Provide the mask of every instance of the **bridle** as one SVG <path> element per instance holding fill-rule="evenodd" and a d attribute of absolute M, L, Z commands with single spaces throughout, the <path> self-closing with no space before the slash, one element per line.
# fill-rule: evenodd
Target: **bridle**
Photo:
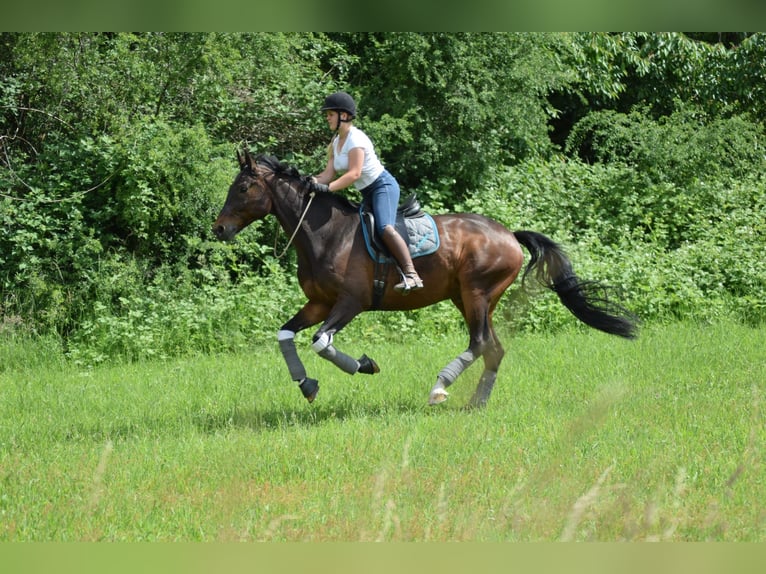
<path fill-rule="evenodd" d="M 294 230 L 287 243 L 280 253 L 278 253 L 277 246 L 277 240 L 279 235 L 280 225 L 277 221 L 277 228 L 275 233 L 274 246 L 274 255 L 277 259 L 281 259 L 287 252 L 295 238 L 309 210 L 317 192 L 314 190 L 309 190 L 309 200 L 304 209 Z M 272 178 L 278 177 L 277 173 L 271 171 Z M 291 191 L 294 191 L 292 180 L 289 185 Z M 274 193 L 274 189 L 272 187 L 272 193 Z M 251 168 L 252 172 L 256 171 Z"/>
<path fill-rule="evenodd" d="M 277 231 L 275 234 L 274 255 L 277 259 L 281 259 L 287 252 L 297 234 L 300 229 L 302 223 L 306 216 L 316 194 L 315 190 L 309 193 L 309 200 L 299 219 L 295 229 L 281 253 L 277 253 L 277 239 L 280 227 L 278 222 L 277 225 Z"/>

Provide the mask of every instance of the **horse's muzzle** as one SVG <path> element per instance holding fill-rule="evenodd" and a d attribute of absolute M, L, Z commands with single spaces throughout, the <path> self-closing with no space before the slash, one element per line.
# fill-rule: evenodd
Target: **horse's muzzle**
<path fill-rule="evenodd" d="M 238 231 L 237 227 L 231 224 L 226 224 L 217 222 L 213 224 L 212 229 L 213 234 L 221 241 L 227 241 L 231 240 L 235 236 Z"/>

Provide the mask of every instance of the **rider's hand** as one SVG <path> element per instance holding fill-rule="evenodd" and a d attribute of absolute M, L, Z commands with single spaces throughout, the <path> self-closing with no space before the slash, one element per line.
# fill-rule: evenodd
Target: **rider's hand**
<path fill-rule="evenodd" d="M 312 177 L 310 182 L 311 184 L 311 190 L 316 193 L 329 193 L 330 190 L 328 185 L 317 182 L 316 178 Z"/>

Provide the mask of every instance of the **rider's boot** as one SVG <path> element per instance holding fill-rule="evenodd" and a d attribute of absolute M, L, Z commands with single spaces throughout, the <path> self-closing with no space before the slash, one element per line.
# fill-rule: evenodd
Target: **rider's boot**
<path fill-rule="evenodd" d="M 410 255 L 409 250 L 404 240 L 394 228 L 392 225 L 386 225 L 382 231 L 381 236 L 384 243 L 400 267 L 403 276 L 402 281 L 395 285 L 394 290 L 403 294 L 407 294 L 411 291 L 423 288 L 423 283 L 415 268 Z"/>

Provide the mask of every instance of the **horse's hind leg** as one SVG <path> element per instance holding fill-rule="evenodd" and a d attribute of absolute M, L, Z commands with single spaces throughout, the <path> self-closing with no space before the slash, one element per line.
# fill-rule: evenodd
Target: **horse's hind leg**
<path fill-rule="evenodd" d="M 429 397 L 429 405 L 435 405 L 444 402 L 448 396 L 447 388 L 475 361 L 480 353 L 473 348 L 482 349 L 480 354 L 484 357 L 485 367 L 473 396 L 469 402 L 469 407 L 481 407 L 485 406 L 493 389 L 500 364 L 504 355 L 504 349 L 492 332 L 491 340 L 486 344 L 470 347 L 450 363 L 439 373 L 436 383 L 431 390 Z"/>
<path fill-rule="evenodd" d="M 429 405 L 437 405 L 447 400 L 448 396 L 447 388 L 467 369 L 468 369 L 483 352 L 483 319 L 485 315 L 482 311 L 483 306 L 480 300 L 465 296 L 461 298 L 456 298 L 452 301 L 461 312 L 469 327 L 470 335 L 470 343 L 467 349 L 442 369 L 438 375 L 436 383 L 432 388 L 429 395 Z"/>
<path fill-rule="evenodd" d="M 448 396 L 447 388 L 476 360 L 476 355 L 470 347 L 462 353 L 443 368 L 437 377 L 437 381 L 431 390 L 429 396 L 429 405 L 436 405 L 445 401 Z"/>
<path fill-rule="evenodd" d="M 446 366 L 439 374 L 436 382 L 429 395 L 429 404 L 434 405 L 444 402 L 448 396 L 446 389 L 481 355 L 484 359 L 485 367 L 476 390 L 469 404 L 472 407 L 480 407 L 485 405 L 493 389 L 499 367 L 504 354 L 502 346 L 497 338 L 491 323 L 491 315 L 497 300 L 488 300 L 484 297 L 472 295 L 461 300 L 454 300 L 455 305 L 461 310 L 468 324 L 471 337 L 470 347 Z"/>
<path fill-rule="evenodd" d="M 493 389 L 496 379 L 500 364 L 504 355 L 504 350 L 495 333 L 490 323 L 489 328 L 491 335 L 491 341 L 487 346 L 484 353 L 484 357 L 485 367 L 473 396 L 470 400 L 468 406 L 472 408 L 480 408 L 485 406 Z"/>

